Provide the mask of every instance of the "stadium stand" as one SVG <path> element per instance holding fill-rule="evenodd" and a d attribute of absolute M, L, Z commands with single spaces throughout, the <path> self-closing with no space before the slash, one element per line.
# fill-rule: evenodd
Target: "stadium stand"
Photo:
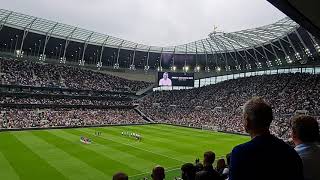
<path fill-rule="evenodd" d="M 201 128 L 204 125 L 218 126 L 218 130 L 236 133 L 245 133 L 242 124 L 241 118 L 242 106 L 246 100 L 254 96 L 263 96 L 273 106 L 274 110 L 275 120 L 271 126 L 272 133 L 284 139 L 289 138 L 289 118 L 296 113 L 307 113 L 314 116 L 320 116 L 320 99 L 318 95 L 320 91 L 320 76 L 303 73 L 298 73 L 294 74 L 288 74 L 266 75 L 249 77 L 225 81 L 214 85 L 188 90 L 155 92 L 141 100 L 140 109 L 148 116 L 155 121 L 159 122 L 182 125 Z"/>
<path fill-rule="evenodd" d="M 13 109 L 1 108 L 1 117 L 0 122 L 1 128 L 8 129 L 40 128 L 57 127 L 74 127 L 91 126 L 106 125 L 129 124 L 140 124 L 146 122 L 135 111 L 131 109 L 127 110 L 119 109 Z"/>
<path fill-rule="evenodd" d="M 147 88 L 151 83 L 127 80 L 122 78 L 88 70 L 60 65 L 37 63 L 30 61 L 24 61 L 8 58 L 0 58 L 1 89 L 0 102 L 0 123 L 1 129 L 15 129 L 38 128 L 61 127 L 72 127 L 126 124 L 139 124 L 147 122 L 134 109 L 131 96 L 137 91 Z"/>
<path fill-rule="evenodd" d="M 140 81 L 132 81 L 117 77 L 88 70 L 81 69 L 76 67 L 69 67 L 61 65 L 57 65 L 41 63 L 37 63 L 29 61 L 22 61 L 15 59 L 4 58 L 0 58 L 1 75 L 2 77 L 1 84 L 6 85 L 34 86 L 37 87 L 56 87 L 74 89 L 92 90 L 105 91 L 116 91 L 135 92 L 145 88 L 151 85 L 151 83 Z"/>

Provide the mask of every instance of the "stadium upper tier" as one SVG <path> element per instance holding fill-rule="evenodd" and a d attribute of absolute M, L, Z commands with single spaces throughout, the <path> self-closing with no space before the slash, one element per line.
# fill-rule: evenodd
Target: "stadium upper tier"
<path fill-rule="evenodd" d="M 35 17 L 18 13 L 11 11 L 0 9 L 0 51 L 19 53 L 23 52 L 22 56 L 33 56 L 42 61 L 49 59 L 55 59 L 62 63 L 68 63 L 82 65 L 93 65 L 99 68 L 107 67 L 122 68 L 152 70 L 192 71 L 199 72 L 203 70 L 206 72 L 215 71 L 221 73 L 225 72 L 242 71 L 260 69 L 267 69 L 282 66 L 288 66 L 306 64 L 318 64 L 315 60 L 319 58 L 320 50 L 319 41 L 312 35 L 289 18 L 282 19 L 272 24 L 256 28 L 229 33 L 219 32 L 213 32 L 209 34 L 207 38 L 181 45 L 164 47 L 144 45 L 77 27 Z"/>
<path fill-rule="evenodd" d="M 150 46 L 129 41 L 115 37 L 77 27 L 56 22 L 10 11 L 1 9 L 0 14 L 1 25 L 23 30 L 28 29 L 29 32 L 32 32 L 62 39 L 69 39 L 69 40 L 83 43 L 84 42 L 94 45 L 116 48 L 120 47 L 124 49 L 143 51 L 183 54 L 208 53 L 208 54 L 221 53 L 238 50 L 238 51 L 256 46 L 260 46 L 266 44 L 283 37 L 297 29 L 300 26 L 290 19 L 289 18 L 285 18 L 275 23 L 257 28 L 228 33 L 211 33 L 208 38 L 199 40 L 185 44 L 174 46 L 161 47 L 157 46 Z"/>

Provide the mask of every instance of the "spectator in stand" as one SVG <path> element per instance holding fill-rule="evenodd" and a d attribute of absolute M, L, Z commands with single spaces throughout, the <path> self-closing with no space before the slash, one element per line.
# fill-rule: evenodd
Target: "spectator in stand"
<path fill-rule="evenodd" d="M 181 171 L 181 178 L 184 180 L 195 180 L 196 170 L 195 166 L 191 163 L 187 163 L 183 165 L 182 164 Z"/>
<path fill-rule="evenodd" d="M 153 168 L 151 176 L 153 180 L 164 180 L 165 178 L 165 172 L 164 168 L 160 166 L 155 166 L 157 167 Z"/>
<path fill-rule="evenodd" d="M 16 129 L 33 128 L 63 127 L 74 127 L 89 126 L 98 125 L 121 124 L 132 124 L 145 123 L 145 120 L 137 113 L 132 109 L 62 109 L 59 108 L 55 109 L 38 109 L 42 112 L 32 109 L 16 109 L 12 108 L 8 109 L 4 108 L 0 108 L 0 111 L 4 113 L 4 118 L 6 119 L 6 123 L 2 123 L 2 128 L 7 129 L 18 128 Z"/>
<path fill-rule="evenodd" d="M 216 170 L 214 170 L 213 165 L 213 164 L 215 160 L 215 153 L 211 151 L 208 151 L 204 153 L 204 158 L 203 163 L 204 167 L 202 171 L 196 173 L 196 180 L 222 180 L 222 178 Z"/>
<path fill-rule="evenodd" d="M 292 123 L 292 139 L 295 145 L 295 149 L 301 158 L 303 163 L 303 169 L 305 180 L 320 180 L 320 172 L 319 168 L 320 158 L 320 148 L 317 142 L 319 135 L 319 125 L 317 121 L 313 117 L 309 116 L 301 115 L 303 116 L 297 116 L 293 118 Z"/>
<path fill-rule="evenodd" d="M 230 161 L 231 154 L 230 153 L 226 155 L 227 162 L 227 166 L 223 171 L 222 176 L 224 179 L 228 179 L 229 175 L 229 171 Z"/>
<path fill-rule="evenodd" d="M 195 161 L 195 167 L 196 173 L 202 171 L 203 169 L 203 165 L 200 161 L 198 157 Z"/>
<path fill-rule="evenodd" d="M 219 159 L 217 162 L 216 171 L 222 176 L 224 169 L 227 167 L 224 159 Z"/>
<path fill-rule="evenodd" d="M 113 180 L 128 180 L 128 175 L 122 172 L 119 172 L 113 175 Z"/>
<path fill-rule="evenodd" d="M 237 146 L 233 149 L 231 157 L 230 175 L 229 180 L 271 180 L 275 179 L 284 180 L 303 180 L 302 162 L 298 154 L 287 144 L 281 140 L 270 134 L 269 128 L 273 118 L 273 114 L 271 106 L 266 103 L 261 97 L 254 97 L 245 103 L 243 111 L 244 124 L 246 132 L 248 132 L 252 139 L 248 142 Z"/>

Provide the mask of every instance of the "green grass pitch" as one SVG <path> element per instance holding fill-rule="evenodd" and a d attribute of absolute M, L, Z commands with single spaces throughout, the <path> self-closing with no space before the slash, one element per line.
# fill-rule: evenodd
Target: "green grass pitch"
<path fill-rule="evenodd" d="M 210 150 L 214 151 L 217 156 L 223 156 L 230 152 L 235 145 L 242 143 L 250 139 L 245 136 L 235 135 L 167 125 L 158 125 L 118 126 L 95 128 L 83 128 L 51 130 L 39 130 L 12 132 L 0 132 L 0 179 L 3 180 L 62 180 L 66 179 L 75 180 L 86 180 L 90 179 L 95 180 L 112 179 L 112 175 L 119 170 L 127 173 L 131 179 L 141 179 L 144 177 L 150 177 L 151 170 L 156 165 L 164 166 L 166 171 L 166 178 L 171 180 L 180 175 L 180 168 L 183 163 L 188 162 L 193 162 L 197 158 L 202 159 L 203 152 Z M 141 134 L 143 138 L 141 142 L 135 140 L 121 135 L 122 130 Z M 91 138 L 93 142 L 89 145 L 83 144 L 79 140 L 81 135 Z M 101 136 L 97 137 L 93 134 L 97 131 L 102 132 Z"/>

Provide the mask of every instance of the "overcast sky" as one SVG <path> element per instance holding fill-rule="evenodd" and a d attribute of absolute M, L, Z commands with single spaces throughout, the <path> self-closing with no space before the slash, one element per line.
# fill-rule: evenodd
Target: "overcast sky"
<path fill-rule="evenodd" d="M 181 44 L 207 37 L 208 34 L 212 31 L 214 26 L 218 26 L 218 30 L 228 32 L 255 27 L 272 23 L 286 16 L 265 0 L 0 0 L 1 8 L 39 17 L 72 25 L 137 42 L 149 45 L 157 45 L 164 46 Z"/>

